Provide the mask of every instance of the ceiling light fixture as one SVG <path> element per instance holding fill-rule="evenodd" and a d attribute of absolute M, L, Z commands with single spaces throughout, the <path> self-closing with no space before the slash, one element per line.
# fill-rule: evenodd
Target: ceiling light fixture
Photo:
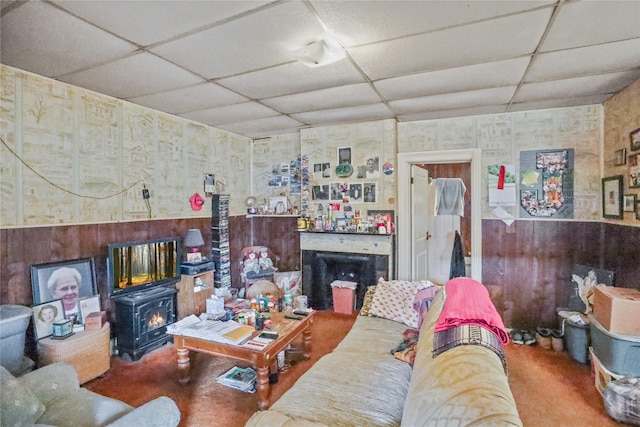
<path fill-rule="evenodd" d="M 317 41 L 315 41 L 299 49 L 290 52 L 291 56 L 305 65 L 312 68 L 332 64 L 346 57 L 344 50 L 338 45 L 324 38 Z"/>

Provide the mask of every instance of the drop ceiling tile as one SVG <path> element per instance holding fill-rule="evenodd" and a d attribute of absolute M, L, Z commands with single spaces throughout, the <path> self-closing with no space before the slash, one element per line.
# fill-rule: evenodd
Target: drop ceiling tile
<path fill-rule="evenodd" d="M 540 50 L 541 52 L 585 46 L 640 37 L 640 1 L 588 1 L 566 2 L 561 5 L 559 12 Z"/>
<path fill-rule="evenodd" d="M 191 85 L 203 82 L 200 78 L 154 55 L 147 53 L 141 53 L 108 64 L 77 73 L 62 76 L 60 80 L 118 98 L 129 98 Z"/>
<path fill-rule="evenodd" d="M 614 95 L 613 93 L 609 94 L 603 94 L 584 96 L 559 98 L 520 103 L 513 103 L 509 108 L 509 112 L 541 110 L 579 106 L 592 105 L 600 105 Z"/>
<path fill-rule="evenodd" d="M 54 1 L 57 5 L 98 26 L 142 46 L 147 46 L 190 31 L 208 24 L 219 22 L 267 3 L 268 1 L 152 1 Z"/>
<path fill-rule="evenodd" d="M 218 80 L 215 82 L 221 85 L 250 98 L 255 99 L 267 98 L 320 89 L 335 86 L 341 86 L 365 81 L 362 76 L 347 59 L 323 67 L 311 68 L 299 62 L 294 62 L 258 71 Z"/>
<path fill-rule="evenodd" d="M 1 17 L 2 23 L 0 37 L 2 63 L 48 77 L 54 77 L 85 68 L 94 64 L 105 62 L 134 51 L 136 47 L 56 8 L 47 3 L 35 2 L 23 2 L 18 6 L 13 8 Z"/>
<path fill-rule="evenodd" d="M 235 104 L 248 101 L 248 99 L 224 88 L 212 83 L 204 83 L 192 86 L 128 99 L 131 102 L 161 111 L 177 114 Z"/>
<path fill-rule="evenodd" d="M 347 123 L 351 122 L 376 120 L 390 118 L 394 117 L 394 115 L 387 106 L 381 103 L 355 107 L 349 107 L 325 110 L 305 112 L 291 115 L 293 118 L 312 125 L 321 125 Z"/>
<path fill-rule="evenodd" d="M 552 81 L 536 83 L 529 83 L 522 85 L 514 98 L 514 102 L 522 103 L 542 100 L 613 93 L 617 92 L 627 86 L 632 82 L 640 78 L 640 70 L 632 70 L 630 71 L 604 74 L 595 76 L 581 77 Z"/>
<path fill-rule="evenodd" d="M 382 101 L 369 84 L 364 83 L 337 87 L 279 97 L 264 99 L 260 102 L 286 114 L 346 107 L 376 103 Z"/>
<path fill-rule="evenodd" d="M 321 18 L 341 39 L 346 47 L 388 40 L 482 20 L 519 12 L 556 3 L 553 1 L 470 2 L 450 1 L 380 1 L 375 3 L 375 7 L 363 7 L 362 2 L 348 1 L 319 1 L 313 0 L 312 5 L 318 12 Z"/>
<path fill-rule="evenodd" d="M 392 100 L 441 94 L 451 92 L 467 91 L 500 86 L 511 86 L 519 84 L 530 60 L 529 56 L 519 58 L 469 66 L 417 74 L 381 80 L 373 83 L 386 100 Z"/>
<path fill-rule="evenodd" d="M 604 73 L 640 67 L 640 38 L 624 41 L 542 54 L 534 58 L 532 64 L 525 77 L 525 82 L 531 82 L 562 79 L 575 76 Z"/>
<path fill-rule="evenodd" d="M 479 115 L 496 114 L 500 114 L 505 112 L 507 107 L 506 103 L 501 105 L 491 105 L 465 108 L 453 109 L 449 110 L 429 111 L 420 112 L 408 114 L 403 114 L 398 116 L 398 121 L 403 122 L 407 122 L 423 120 L 430 120 L 448 118 L 463 117 Z"/>
<path fill-rule="evenodd" d="M 389 102 L 391 109 L 399 115 L 422 112 L 424 111 L 447 110 L 498 104 L 507 104 L 511 100 L 516 88 L 515 86 L 504 87 L 463 92 L 399 100 Z"/>
<path fill-rule="evenodd" d="M 228 76 L 287 62 L 292 60 L 288 53 L 290 50 L 304 46 L 322 35 L 324 31 L 314 15 L 309 10 L 303 2 L 284 2 L 214 28 L 164 44 L 152 49 L 152 51 L 172 61 L 183 65 L 208 79 Z"/>
<path fill-rule="evenodd" d="M 288 133 L 292 133 L 294 129 L 304 125 L 304 124 L 287 116 L 280 115 L 278 116 L 236 123 L 231 123 L 218 126 L 223 130 L 253 137 L 257 137 L 283 134 Z"/>
<path fill-rule="evenodd" d="M 280 114 L 270 108 L 255 102 L 246 102 L 237 104 L 181 114 L 180 116 L 202 123 L 213 126 L 217 126 L 230 123 L 236 123 L 256 119 L 278 116 Z"/>
<path fill-rule="evenodd" d="M 540 10 L 511 16 L 422 35 L 369 45 L 361 47 L 347 49 L 349 53 L 368 76 L 374 80 L 414 73 L 458 67 L 513 58 L 533 53 L 540 40 L 551 14 L 551 9 L 547 8 Z"/>

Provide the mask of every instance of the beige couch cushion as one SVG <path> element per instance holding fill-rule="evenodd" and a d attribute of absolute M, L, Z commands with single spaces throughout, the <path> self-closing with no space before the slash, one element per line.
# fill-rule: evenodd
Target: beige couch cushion
<path fill-rule="evenodd" d="M 134 408 L 128 405 L 123 402 L 100 395 L 86 389 L 80 388 L 74 392 L 63 396 L 50 403 L 47 407 L 45 412 L 38 420 L 38 424 L 43 424 L 59 426 L 90 427 L 107 425 L 133 410 Z"/>
<path fill-rule="evenodd" d="M 396 359 L 389 352 L 402 341 L 402 332 L 408 327 L 401 323 L 374 317 L 358 316 L 351 330 L 334 351 L 324 356 L 308 371 L 266 412 L 258 412 L 248 421 L 247 426 L 277 426 L 310 425 L 307 423 L 319 423 L 329 426 L 344 426 L 391 427 L 400 425 L 404 401 L 411 375 L 411 367 L 406 363 Z"/>
<path fill-rule="evenodd" d="M 13 426 L 32 425 L 41 416 L 45 409 L 45 406 L 39 400 L 35 394 L 20 381 L 20 379 L 16 378 L 8 371 L 4 367 L 0 366 L 0 419 L 2 426 Z"/>
<path fill-rule="evenodd" d="M 408 427 L 433 425 L 450 426 L 472 425 L 477 426 L 522 426 L 510 388 L 500 358 L 488 348 L 475 345 L 467 345 L 454 348 L 434 358 L 430 355 L 433 348 L 434 327 L 444 302 L 444 292 L 440 291 L 435 297 L 421 329 L 414 369 L 403 412 L 402 425 Z"/>

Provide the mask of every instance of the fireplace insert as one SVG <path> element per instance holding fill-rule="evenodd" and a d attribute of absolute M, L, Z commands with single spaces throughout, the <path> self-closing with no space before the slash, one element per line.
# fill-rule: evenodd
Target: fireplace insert
<path fill-rule="evenodd" d="M 114 299 L 115 307 L 115 317 L 116 347 L 120 356 L 134 360 L 138 360 L 146 353 L 163 345 L 172 340 L 172 336 L 166 332 L 167 326 L 175 322 L 175 298 L 176 292 L 175 288 L 157 287 L 149 290 L 131 294 Z"/>
<path fill-rule="evenodd" d="M 384 255 L 337 252 L 311 251 L 303 251 L 303 284 L 304 294 L 308 296 L 310 306 L 316 309 L 323 310 L 333 307 L 331 283 L 336 280 L 352 281 L 357 283 L 356 294 L 356 309 L 360 309 L 368 286 L 375 285 L 380 277 L 388 278 L 388 256 Z"/>

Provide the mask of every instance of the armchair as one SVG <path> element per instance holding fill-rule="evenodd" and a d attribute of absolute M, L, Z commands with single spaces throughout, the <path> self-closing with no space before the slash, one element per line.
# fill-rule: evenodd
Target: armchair
<path fill-rule="evenodd" d="M 251 246 L 243 248 L 240 254 L 239 264 L 240 274 L 240 284 L 245 293 L 252 284 L 260 280 L 267 280 L 273 282 L 274 274 L 278 269 L 279 257 L 274 254 L 267 246 Z"/>
<path fill-rule="evenodd" d="M 174 427 L 178 425 L 181 415 L 176 403 L 168 397 L 161 396 L 137 408 L 132 407 L 120 401 L 93 392 L 79 386 L 78 378 L 73 366 L 65 362 L 56 362 L 17 378 L 4 368 L 0 366 L 0 407 L 2 415 L 2 425 L 32 425 L 104 427 L 102 426 L 116 427 L 141 426 Z"/>

